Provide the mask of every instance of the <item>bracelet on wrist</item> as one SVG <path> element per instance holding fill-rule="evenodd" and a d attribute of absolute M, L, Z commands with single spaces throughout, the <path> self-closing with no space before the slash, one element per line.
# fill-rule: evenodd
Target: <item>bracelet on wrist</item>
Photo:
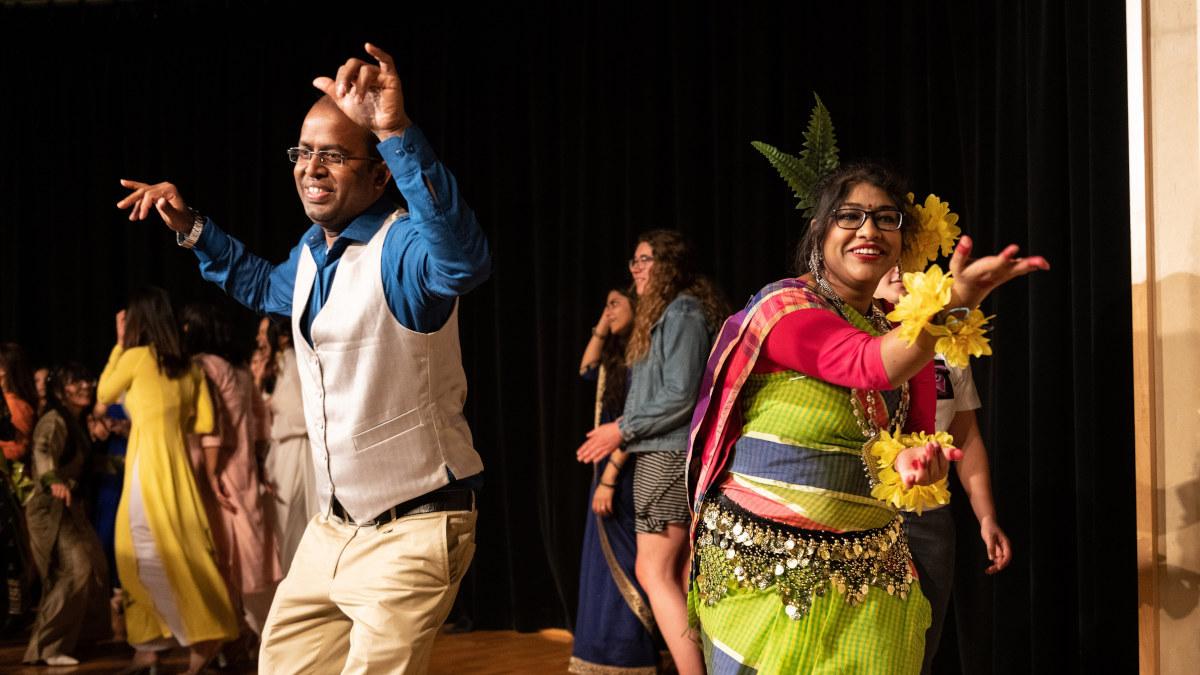
<path fill-rule="evenodd" d="M 934 348 L 936 353 L 942 355 L 948 365 L 961 368 L 968 366 L 968 357 L 990 355 L 992 351 L 985 336 L 985 325 L 991 317 L 985 317 L 981 311 L 965 307 L 946 308 L 951 299 L 953 276 L 944 273 L 936 264 L 924 272 L 904 273 L 903 278 L 906 293 L 887 316 L 888 320 L 901 322 L 897 335 L 911 347 L 923 331 L 937 338 Z"/>
<path fill-rule="evenodd" d="M 203 230 L 206 220 L 204 216 L 194 209 L 189 208 L 189 212 L 192 217 L 192 227 L 186 235 L 182 233 L 176 233 L 176 243 L 181 247 L 189 249 L 193 248 L 197 242 Z"/>
<path fill-rule="evenodd" d="M 617 487 L 616 484 L 612 483 L 607 483 L 603 481 L 599 481 L 599 485 L 610 488 L 614 489 Z"/>
<path fill-rule="evenodd" d="M 907 448 L 923 446 L 931 440 L 945 446 L 953 446 L 953 438 L 945 432 L 938 432 L 932 435 L 921 432 L 910 434 L 901 434 L 897 432 L 894 436 L 886 431 L 881 431 L 878 437 L 864 445 L 864 459 L 868 464 L 872 496 L 901 510 L 916 512 L 919 516 L 924 509 L 949 504 L 948 476 L 930 485 L 905 486 L 900 474 L 894 469 L 897 456 Z"/>

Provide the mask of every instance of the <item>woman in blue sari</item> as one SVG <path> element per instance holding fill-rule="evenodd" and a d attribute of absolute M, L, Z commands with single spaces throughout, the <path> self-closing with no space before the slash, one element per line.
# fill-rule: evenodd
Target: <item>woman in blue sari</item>
<path fill-rule="evenodd" d="M 636 544 L 633 498 L 633 456 L 618 450 L 595 464 L 582 551 L 578 612 L 576 617 L 574 646 L 569 668 L 571 673 L 627 675 L 656 673 L 659 649 L 653 614 L 635 575 Z M 633 323 L 633 292 L 615 288 L 609 291 L 601 318 L 593 329 L 581 363 L 580 375 L 597 383 L 594 425 L 615 421 L 622 413 L 628 386 L 628 372 L 624 360 L 626 342 Z"/>

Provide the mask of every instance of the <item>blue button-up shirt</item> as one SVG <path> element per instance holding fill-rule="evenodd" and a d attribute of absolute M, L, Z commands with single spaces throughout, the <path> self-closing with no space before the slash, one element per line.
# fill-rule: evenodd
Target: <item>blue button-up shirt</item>
<path fill-rule="evenodd" d="M 416 127 L 409 127 L 402 136 L 389 138 L 377 146 L 407 204 L 408 212 L 393 223 L 383 244 L 381 269 L 385 297 L 392 315 L 407 328 L 419 332 L 434 332 L 442 327 L 451 314 L 456 297 L 470 291 L 488 278 L 491 268 L 489 245 L 472 210 L 462 199 L 454 176 L 439 162 L 423 133 Z M 310 250 L 318 271 L 300 323 L 303 338 L 311 345 L 311 324 L 328 299 L 340 260 L 348 245 L 363 245 L 375 235 L 395 207 L 383 197 L 349 223 L 330 247 L 326 245 L 324 231 L 314 223 L 294 246 L 286 260 L 275 265 L 249 252 L 242 242 L 222 231 L 209 218 L 193 250 L 199 259 L 202 277 L 215 283 L 242 304 L 258 312 L 291 316 L 297 269 L 303 246 Z M 450 474 L 451 486 L 482 487 L 482 473 L 460 479 Z"/>
<path fill-rule="evenodd" d="M 455 177 L 439 162 L 423 133 L 416 127 L 409 127 L 402 136 L 389 138 L 377 146 L 408 205 L 408 213 L 395 221 L 387 234 L 382 251 L 382 273 L 385 298 L 394 317 L 407 328 L 419 332 L 433 332 L 442 327 L 450 315 L 456 297 L 476 287 L 489 277 L 491 265 L 488 243 L 471 208 L 461 199 Z M 249 252 L 243 243 L 219 229 L 210 219 L 194 247 L 203 277 L 223 288 L 231 297 L 258 312 L 291 316 L 296 274 L 302 247 L 309 248 L 318 270 L 308 304 L 300 320 L 302 336 L 311 344 L 310 326 L 328 298 L 341 256 L 349 245 L 366 244 L 375 234 L 395 208 L 383 197 L 348 224 L 330 247 L 326 245 L 324 231 L 313 223 L 282 263 L 273 264 Z"/>

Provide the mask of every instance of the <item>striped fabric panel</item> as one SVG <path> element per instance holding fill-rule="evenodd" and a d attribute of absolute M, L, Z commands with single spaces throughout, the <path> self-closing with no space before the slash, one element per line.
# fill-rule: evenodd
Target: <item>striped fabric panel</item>
<path fill-rule="evenodd" d="M 697 502 L 725 468 L 722 453 L 732 448 L 726 443 L 727 433 L 726 425 L 734 411 L 744 379 L 749 376 L 760 351 L 762 339 L 780 318 L 793 311 L 804 309 L 823 309 L 833 311 L 828 302 L 798 279 L 786 279 L 767 286 L 752 298 L 745 309 L 727 319 L 717 337 L 701 382 L 699 396 L 690 431 L 688 454 L 692 485 L 696 492 L 693 496 Z"/>
<path fill-rule="evenodd" d="M 729 470 L 763 479 L 870 497 L 870 489 L 861 455 L 861 448 L 851 452 L 817 449 L 777 442 L 756 436 L 746 435 L 738 439 Z"/>
<path fill-rule="evenodd" d="M 858 425 L 851 406 L 849 389 L 791 371 L 784 371 L 768 374 L 754 374 L 748 379 L 742 393 L 744 423 L 741 433 L 776 438 L 782 443 L 820 449 L 845 450 L 858 453 L 866 439 Z"/>
<path fill-rule="evenodd" d="M 870 529 L 886 526 L 896 513 L 884 503 L 873 498 L 801 485 L 796 485 L 730 472 L 719 488 L 720 492 L 743 508 L 759 516 L 799 528 L 840 532 Z"/>

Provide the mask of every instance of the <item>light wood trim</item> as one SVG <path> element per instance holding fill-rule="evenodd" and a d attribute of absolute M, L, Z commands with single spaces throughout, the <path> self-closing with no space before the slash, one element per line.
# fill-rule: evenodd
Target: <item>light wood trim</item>
<path fill-rule="evenodd" d="M 1129 3 L 1128 19 L 1138 19 L 1133 13 L 1140 10 L 1141 57 L 1140 68 L 1142 83 L 1140 111 L 1132 110 L 1138 103 L 1135 92 L 1131 92 L 1131 115 L 1140 114 L 1143 126 L 1142 138 L 1130 138 L 1131 147 L 1140 141 L 1144 154 L 1144 161 L 1140 166 L 1130 165 L 1131 180 L 1140 172 L 1144 189 L 1141 195 L 1145 216 L 1144 223 L 1131 222 L 1131 242 L 1133 251 L 1144 250 L 1144 278 L 1131 286 L 1131 305 L 1133 364 L 1137 549 L 1138 580 L 1139 670 L 1142 675 L 1156 675 L 1159 671 L 1159 557 L 1158 534 L 1161 530 L 1162 515 L 1158 502 L 1158 476 L 1157 383 L 1156 312 L 1153 199 L 1153 171 L 1151 59 L 1149 0 Z M 1139 266 L 1136 260 L 1131 262 L 1134 270 Z"/>

